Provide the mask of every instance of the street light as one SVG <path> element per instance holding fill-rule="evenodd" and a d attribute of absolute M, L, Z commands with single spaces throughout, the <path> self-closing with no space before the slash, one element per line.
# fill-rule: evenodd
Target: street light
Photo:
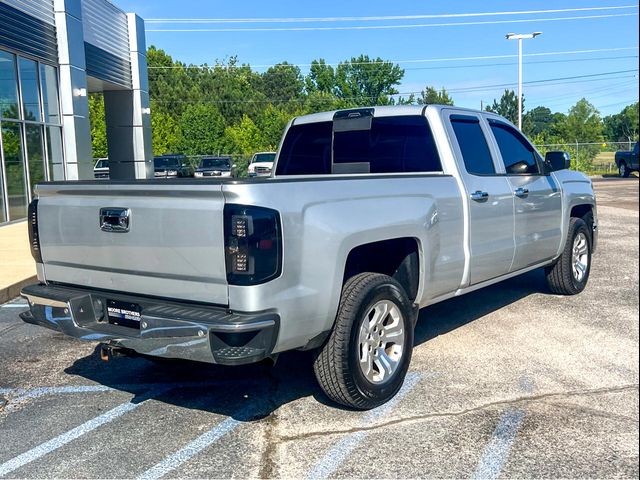
<path fill-rule="evenodd" d="M 518 127 L 521 131 L 522 127 L 522 39 L 531 39 L 536 37 L 542 34 L 542 32 L 534 32 L 529 34 L 521 34 L 509 33 L 505 36 L 507 40 L 518 40 Z"/>

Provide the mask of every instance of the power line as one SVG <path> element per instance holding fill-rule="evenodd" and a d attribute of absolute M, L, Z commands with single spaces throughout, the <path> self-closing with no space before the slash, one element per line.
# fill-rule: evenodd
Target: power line
<path fill-rule="evenodd" d="M 621 6 L 610 6 L 558 9 L 515 11 L 485 12 L 436 14 L 412 15 L 372 16 L 330 17 L 300 17 L 270 18 L 156 18 L 146 19 L 144 23 L 163 24 L 225 24 L 248 23 L 309 23 L 355 21 L 387 21 L 450 18 L 461 18 L 493 16 L 523 15 L 557 13 L 596 11 L 628 9 L 637 8 L 639 5 L 623 5 Z"/>
<path fill-rule="evenodd" d="M 434 27 L 467 26 L 524 23 L 597 19 L 621 17 L 638 16 L 638 13 L 621 13 L 619 14 L 611 14 L 546 18 L 501 20 L 466 22 L 454 22 L 422 24 L 382 25 L 349 26 L 315 27 L 281 27 L 269 28 L 261 27 L 239 28 L 184 28 L 146 29 L 147 32 L 201 33 L 208 32 L 224 33 L 225 32 L 278 32 L 293 31 L 335 31 L 358 30 L 407 29 Z"/>
<path fill-rule="evenodd" d="M 506 54 L 502 55 L 493 55 L 475 56 L 421 59 L 397 60 L 384 60 L 380 62 L 375 61 L 365 62 L 348 62 L 352 65 L 366 65 L 380 63 L 409 64 L 424 63 L 452 62 L 457 61 L 473 61 L 516 58 L 518 54 Z M 637 45 L 632 47 L 624 47 L 593 49 L 563 51 L 559 51 L 532 53 L 524 54 L 523 57 L 555 56 L 622 51 L 635 50 L 639 50 Z M 176 69 L 199 68 L 208 69 L 223 68 L 243 68 L 247 66 L 254 68 L 262 68 L 275 67 L 283 64 L 265 64 L 247 65 L 232 65 L 228 66 L 224 65 L 182 65 L 160 66 L 153 66 L 147 67 L 151 70 L 165 70 Z M 300 67 L 310 67 L 314 64 L 295 64 L 287 63 L 287 66 Z M 322 65 L 335 67 L 340 63 L 325 63 Z"/>

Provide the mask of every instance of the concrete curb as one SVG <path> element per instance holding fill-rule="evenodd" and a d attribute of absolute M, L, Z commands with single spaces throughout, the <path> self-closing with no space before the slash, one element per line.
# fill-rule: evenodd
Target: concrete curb
<path fill-rule="evenodd" d="M 5 303 L 13 299 L 19 295 L 22 288 L 30 284 L 37 283 L 37 278 L 35 275 L 4 288 L 0 289 L 0 304 Z"/>

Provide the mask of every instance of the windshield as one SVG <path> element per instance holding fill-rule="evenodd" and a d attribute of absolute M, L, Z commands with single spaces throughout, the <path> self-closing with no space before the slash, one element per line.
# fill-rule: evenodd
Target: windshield
<path fill-rule="evenodd" d="M 96 163 L 95 168 L 108 168 L 109 166 L 108 160 L 104 159 L 102 160 L 100 160 Z"/>
<path fill-rule="evenodd" d="M 264 162 L 274 162 L 276 154 L 274 153 L 257 153 L 259 154 L 255 154 L 253 158 L 251 163 Z"/>
<path fill-rule="evenodd" d="M 205 168 L 226 169 L 230 169 L 231 165 L 229 159 L 219 159 L 212 158 L 208 159 L 203 159 L 200 164 L 200 168 Z"/>
<path fill-rule="evenodd" d="M 180 164 L 179 160 L 176 158 L 166 158 L 160 157 L 158 158 L 154 158 L 154 162 L 155 168 L 177 168 L 181 165 Z"/>

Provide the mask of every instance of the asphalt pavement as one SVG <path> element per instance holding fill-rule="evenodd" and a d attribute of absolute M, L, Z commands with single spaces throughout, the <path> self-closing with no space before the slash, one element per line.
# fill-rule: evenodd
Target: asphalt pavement
<path fill-rule="evenodd" d="M 17 314 L 26 307 L 20 298 L 0 307 L 0 478 L 116 478 L 127 477 L 150 478 L 248 478 L 459 477 L 463 478 L 568 477 L 595 478 L 638 477 L 638 344 L 638 179 L 595 181 L 599 201 L 600 241 L 587 289 L 575 298 L 550 295 L 540 270 L 421 310 L 411 368 L 402 391 L 389 403 L 371 412 L 356 412 L 333 406 L 314 383 L 310 353 L 293 352 L 280 356 L 275 368 L 262 365 L 229 368 L 183 362 L 153 362 L 140 358 L 121 358 L 102 363 L 96 347 L 20 321 Z"/>

